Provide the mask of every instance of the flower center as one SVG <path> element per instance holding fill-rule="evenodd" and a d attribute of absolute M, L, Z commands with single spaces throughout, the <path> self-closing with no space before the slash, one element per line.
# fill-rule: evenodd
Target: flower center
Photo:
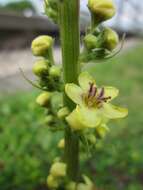
<path fill-rule="evenodd" d="M 110 97 L 111 96 L 105 97 L 105 90 L 104 88 L 98 89 L 94 83 L 89 83 L 89 88 L 88 93 L 84 95 L 84 100 L 87 106 L 88 105 L 90 107 L 98 107 L 98 108 L 102 107 L 102 105 L 103 103 L 108 101 L 108 100 L 112 98 Z"/>

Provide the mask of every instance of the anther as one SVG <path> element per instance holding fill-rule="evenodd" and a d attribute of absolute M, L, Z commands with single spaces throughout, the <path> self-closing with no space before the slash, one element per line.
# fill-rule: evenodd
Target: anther
<path fill-rule="evenodd" d="M 104 88 L 101 88 L 101 89 L 100 93 L 98 97 L 99 99 L 104 96 Z"/>
<path fill-rule="evenodd" d="M 90 87 L 88 95 L 88 99 L 92 94 L 93 88 L 94 83 L 89 83 Z"/>

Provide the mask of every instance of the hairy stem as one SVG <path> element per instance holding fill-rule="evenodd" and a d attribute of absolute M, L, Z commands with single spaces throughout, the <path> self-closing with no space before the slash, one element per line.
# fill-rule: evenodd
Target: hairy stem
<path fill-rule="evenodd" d="M 63 71 L 64 83 L 77 83 L 77 80 L 79 69 L 78 59 L 79 55 L 79 0 L 61 0 L 60 7 L 60 27 L 61 39 L 62 49 L 63 67 Z M 79 159 L 79 140 L 76 134 L 68 127 L 65 130 L 65 160 L 67 164 L 67 174 L 70 180 L 77 180 L 78 171 L 79 165 L 78 161 Z M 73 102 L 64 94 L 64 102 L 67 107 L 72 111 L 75 106 Z"/>

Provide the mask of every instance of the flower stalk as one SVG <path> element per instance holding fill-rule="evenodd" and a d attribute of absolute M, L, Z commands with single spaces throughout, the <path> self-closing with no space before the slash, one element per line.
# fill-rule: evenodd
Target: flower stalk
<path fill-rule="evenodd" d="M 78 76 L 79 70 L 78 57 L 79 59 L 79 46 L 80 48 L 79 41 L 79 0 L 62 0 L 60 4 L 60 28 L 61 40 L 62 48 L 63 68 L 63 73 L 64 83 L 77 83 Z M 68 126 L 65 130 L 65 160 L 67 164 L 67 173 L 68 177 L 72 180 L 77 180 L 77 171 L 79 167 L 78 165 L 79 155 L 79 141 L 77 135 L 71 131 L 71 130 Z M 75 108 L 75 104 L 65 95 L 64 96 L 64 103 L 70 110 L 74 110 L 72 109 Z"/>
<path fill-rule="evenodd" d="M 102 22 L 112 18 L 115 13 L 115 7 L 112 0 L 88 0 L 88 6 L 91 16 L 91 26 L 83 38 L 84 47 L 80 54 L 80 38 L 79 15 L 79 4 L 80 0 L 45 0 L 45 13 L 50 19 L 59 25 L 62 51 L 62 66 L 56 65 L 56 58 L 54 61 L 53 52 L 54 39 L 52 37 L 43 35 L 33 40 L 31 48 L 33 53 L 38 59 L 34 64 L 33 71 L 37 78 L 36 84 L 30 81 L 35 86 L 41 89 L 43 92 L 37 97 L 36 102 L 47 111 L 43 122 L 51 131 L 55 132 L 60 131 L 64 131 L 63 136 L 57 145 L 60 150 L 64 150 L 64 156 L 58 157 L 54 159 L 47 180 L 48 187 L 52 190 L 58 189 L 71 190 L 75 190 L 84 189 L 89 190 L 96 189 L 95 185 L 87 176 L 83 175 L 81 170 L 79 173 L 79 158 L 80 154 L 79 145 L 87 152 L 95 150 L 96 143 L 103 138 L 104 138 L 109 130 L 108 124 L 110 120 L 113 120 L 126 117 L 129 111 L 125 108 L 119 107 L 111 104 L 112 99 L 116 98 L 119 92 L 117 88 L 110 86 L 98 86 L 94 78 L 87 72 L 83 72 L 84 65 L 91 62 L 95 63 L 100 60 L 106 59 L 113 56 L 119 40 L 118 35 L 112 29 L 105 27 L 99 27 Z"/>

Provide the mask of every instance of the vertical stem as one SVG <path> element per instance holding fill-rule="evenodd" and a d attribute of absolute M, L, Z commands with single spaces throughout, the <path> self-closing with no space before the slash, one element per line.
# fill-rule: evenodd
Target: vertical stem
<path fill-rule="evenodd" d="M 62 49 L 63 67 L 63 71 L 64 83 L 77 83 L 77 79 L 79 70 L 78 58 L 79 56 L 79 49 L 80 45 L 79 40 L 79 0 L 61 0 L 60 7 L 60 27 L 61 39 Z M 79 156 L 79 141 L 77 135 L 71 131 L 71 130 L 68 126 L 65 130 L 65 159 L 67 166 L 67 174 L 70 180 L 77 180 L 78 171 L 79 163 L 78 164 Z M 65 95 L 64 96 L 64 102 L 67 107 L 72 111 L 75 106 L 73 102 Z"/>

